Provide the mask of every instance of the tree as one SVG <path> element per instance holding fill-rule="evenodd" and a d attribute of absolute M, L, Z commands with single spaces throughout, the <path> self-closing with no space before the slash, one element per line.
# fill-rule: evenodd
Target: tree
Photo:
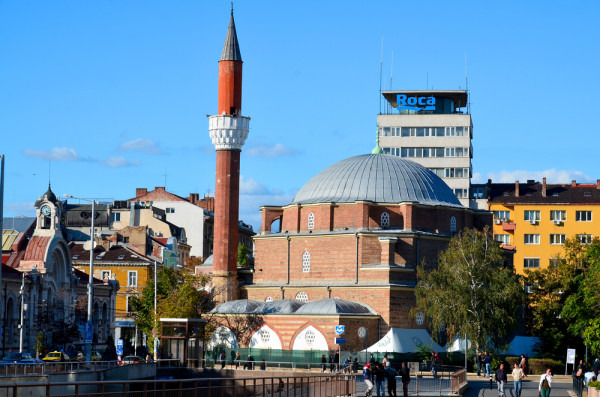
<path fill-rule="evenodd" d="M 504 267 L 505 256 L 498 243 L 492 239 L 490 229 L 486 227 L 483 231 L 465 229 L 452 238 L 447 249 L 440 253 L 437 268 L 429 269 L 423 264 L 417 268 L 418 283 L 415 289 L 416 306 L 412 311 L 413 316 L 419 311 L 423 311 L 427 317 L 435 339 L 444 330 L 451 337 L 455 335 L 466 336 L 475 344 L 476 350 L 493 345 L 499 346 L 503 344 L 516 324 L 518 313 L 522 306 L 524 296 L 522 284 L 512 269 Z"/>
<path fill-rule="evenodd" d="M 250 267 L 250 263 L 251 253 L 249 249 L 244 245 L 239 243 L 238 248 L 238 252 L 237 261 L 239 266 L 242 267 Z"/>
<path fill-rule="evenodd" d="M 155 319 L 158 326 L 158 318 L 162 317 L 187 318 L 198 318 L 212 309 L 215 305 L 213 293 L 207 288 L 210 283 L 210 276 L 199 276 L 177 269 L 161 266 L 157 274 L 157 317 L 154 316 L 154 280 L 149 280 L 144 288 L 140 297 L 133 297 L 131 301 L 133 309 L 136 313 L 135 323 L 138 328 L 147 335 L 148 340 L 153 340 L 155 336 L 153 330 L 158 338 L 160 330 L 155 328 Z M 151 352 L 154 346 L 149 346 Z"/>
<path fill-rule="evenodd" d="M 38 357 L 44 353 L 45 349 L 44 339 L 44 335 L 42 331 L 39 331 L 36 336 L 34 348 L 36 352 L 36 357 Z"/>

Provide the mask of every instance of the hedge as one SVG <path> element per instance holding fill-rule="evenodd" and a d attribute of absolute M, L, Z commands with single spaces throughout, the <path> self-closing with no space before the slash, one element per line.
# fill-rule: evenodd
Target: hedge
<path fill-rule="evenodd" d="M 553 374 L 560 373 L 564 370 L 564 365 L 561 361 L 544 358 L 540 359 L 532 358 L 528 360 L 529 368 L 528 372 L 532 374 L 543 374 L 547 368 L 551 369 Z"/>

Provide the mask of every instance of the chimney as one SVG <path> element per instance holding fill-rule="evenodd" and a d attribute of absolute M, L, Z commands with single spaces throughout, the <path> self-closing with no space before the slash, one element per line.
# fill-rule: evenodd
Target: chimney
<path fill-rule="evenodd" d="M 136 198 L 138 198 L 147 194 L 147 188 L 136 188 Z"/>
<path fill-rule="evenodd" d="M 189 202 L 195 205 L 199 204 L 198 203 L 199 197 L 199 194 L 197 193 L 190 193 Z"/>
<path fill-rule="evenodd" d="M 571 185 L 571 187 L 576 187 L 576 180 L 572 180 Z"/>
<path fill-rule="evenodd" d="M 546 179 L 544 176 L 542 184 L 542 197 L 546 197 L 547 195 L 547 190 Z"/>
<path fill-rule="evenodd" d="M 515 197 L 519 197 L 519 182 L 518 179 L 515 183 Z"/>
<path fill-rule="evenodd" d="M 155 187 L 155 190 L 159 190 L 164 191 L 165 189 L 165 187 Z"/>
<path fill-rule="evenodd" d="M 600 189 L 600 179 L 597 179 L 596 186 L 597 189 Z"/>

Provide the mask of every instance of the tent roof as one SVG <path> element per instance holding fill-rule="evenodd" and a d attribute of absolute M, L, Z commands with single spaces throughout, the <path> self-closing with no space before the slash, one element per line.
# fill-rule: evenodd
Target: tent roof
<path fill-rule="evenodd" d="M 430 349 L 436 352 L 441 352 L 445 350 L 438 344 L 432 340 L 428 332 L 424 329 L 410 329 L 392 328 L 386 335 L 377 342 L 368 348 L 368 352 L 389 352 L 406 353 L 417 352 L 421 346 L 426 345 L 430 347 Z"/>

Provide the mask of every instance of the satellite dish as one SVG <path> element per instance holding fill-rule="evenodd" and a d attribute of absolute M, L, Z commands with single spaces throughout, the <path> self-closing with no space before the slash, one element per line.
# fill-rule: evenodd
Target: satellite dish
<path fill-rule="evenodd" d="M 83 247 L 84 249 L 89 251 L 90 250 L 91 242 L 92 241 L 86 241 L 83 245 Z M 94 240 L 94 244 L 93 246 L 94 248 L 98 245 L 97 244 Z"/>

